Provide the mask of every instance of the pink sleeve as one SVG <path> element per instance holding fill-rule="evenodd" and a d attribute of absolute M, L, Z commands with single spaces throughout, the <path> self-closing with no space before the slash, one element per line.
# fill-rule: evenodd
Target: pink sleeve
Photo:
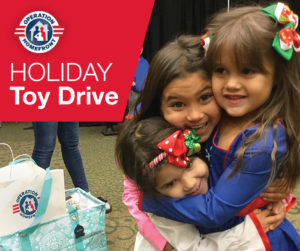
<path fill-rule="evenodd" d="M 141 211 L 138 206 L 139 195 L 140 193 L 136 185 L 125 176 L 124 177 L 124 191 L 122 197 L 123 203 L 127 206 L 130 213 L 135 219 L 137 223 L 139 231 L 146 240 L 158 251 L 162 251 L 165 246 L 167 242 L 157 229 L 155 227 L 152 222 L 149 218 L 147 214 Z"/>
<path fill-rule="evenodd" d="M 297 198 L 290 193 L 286 198 L 281 201 L 284 203 L 284 204 L 286 208 L 286 212 L 288 212 L 290 208 L 294 206 L 297 200 Z"/>

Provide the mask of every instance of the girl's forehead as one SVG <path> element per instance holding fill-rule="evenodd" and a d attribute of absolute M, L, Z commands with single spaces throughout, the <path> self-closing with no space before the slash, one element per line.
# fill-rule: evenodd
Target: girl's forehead
<path fill-rule="evenodd" d="M 167 162 L 166 164 L 162 166 L 158 172 L 156 174 L 156 180 L 158 185 L 167 183 L 172 180 L 177 178 L 178 179 L 183 175 L 184 169 L 180 167 L 176 166 L 173 165 Z"/>
<path fill-rule="evenodd" d="M 236 58 L 239 58 L 240 60 L 247 61 L 248 55 L 247 50 L 242 48 L 234 43 L 225 42 L 214 49 L 214 56 L 215 60 L 221 60 L 225 58 L 229 58 L 232 60 L 236 61 Z M 239 55 L 238 57 L 236 56 Z"/>
<path fill-rule="evenodd" d="M 212 56 L 211 61 L 212 59 L 212 64 L 221 64 L 225 62 L 236 65 L 239 68 L 246 66 L 250 66 L 255 68 L 260 69 L 263 71 L 265 70 L 265 65 L 269 60 L 265 53 L 257 51 L 254 51 L 250 48 L 234 43 L 226 42 L 214 50 Z"/>
<path fill-rule="evenodd" d="M 167 87 L 163 90 L 163 97 L 166 96 L 170 95 L 173 93 L 177 93 L 181 95 L 191 95 L 196 92 L 197 93 L 203 91 L 203 90 L 211 87 L 211 81 L 207 77 L 203 77 L 198 73 L 192 73 L 194 74 L 189 74 L 185 77 L 177 78 L 170 82 Z"/>

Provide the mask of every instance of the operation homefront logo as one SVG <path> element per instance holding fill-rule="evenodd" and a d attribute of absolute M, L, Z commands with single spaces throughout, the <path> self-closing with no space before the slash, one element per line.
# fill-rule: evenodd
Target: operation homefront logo
<path fill-rule="evenodd" d="M 44 53 L 49 51 L 55 47 L 58 42 L 61 35 L 63 36 L 64 28 L 58 24 L 57 20 L 50 14 L 46 12 L 42 11 L 35 11 L 26 15 L 22 20 L 19 26 L 15 30 L 14 34 L 18 36 L 22 45 L 28 50 L 34 53 Z"/>
<path fill-rule="evenodd" d="M 13 205 L 13 214 L 19 213 L 22 217 L 29 219 L 35 216 L 36 210 L 37 210 L 38 202 L 39 198 L 38 193 L 32 190 L 25 190 L 25 191 L 19 194 L 16 200 L 16 204 Z"/>

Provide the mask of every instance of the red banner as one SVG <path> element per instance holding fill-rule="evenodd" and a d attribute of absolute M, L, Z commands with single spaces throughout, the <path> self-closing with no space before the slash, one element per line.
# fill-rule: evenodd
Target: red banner
<path fill-rule="evenodd" d="M 0 121 L 122 121 L 134 75 L 153 5 L 154 0 L 106 1 L 93 0 L 87 1 L 40 1 L 30 0 L 28 1 L 6 1 L 0 10 L 2 18 L 1 25 L 1 52 L 0 117 Z"/>

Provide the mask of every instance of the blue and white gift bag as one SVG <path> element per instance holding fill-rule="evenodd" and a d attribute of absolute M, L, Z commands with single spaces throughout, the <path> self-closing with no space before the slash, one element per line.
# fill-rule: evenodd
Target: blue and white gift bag
<path fill-rule="evenodd" d="M 0 169 L 0 251 L 29 251 L 33 250 L 46 251 L 57 250 L 55 251 L 74 250 L 92 250 L 107 251 L 105 231 L 105 204 L 79 188 L 72 189 L 65 191 L 64 186 L 63 170 L 50 170 L 50 168 L 45 170 L 37 166 L 31 158 L 16 160 L 13 156 L 13 162 L 7 166 Z"/>
<path fill-rule="evenodd" d="M 0 236 L 2 236 L 10 234 L 27 227 L 33 222 L 35 217 L 46 175 L 46 171 L 35 164 L 31 158 L 14 160 L 7 166 L 0 168 Z M 46 222 L 55 218 L 66 215 L 66 209 L 64 191 L 65 191 L 63 170 L 49 170 L 51 176 L 52 184 L 49 191 L 50 195 L 48 205 L 42 220 L 42 222 Z"/>
<path fill-rule="evenodd" d="M 19 250 L 25 251 L 29 250 L 38 251 L 50 251 L 54 250 L 59 251 L 80 250 L 103 251 L 107 251 L 106 237 L 105 232 L 105 204 L 79 188 L 66 190 L 66 196 L 74 198 L 75 202 L 71 203 L 73 206 L 67 204 L 69 213 L 68 215 L 52 220 L 48 222 L 39 224 L 35 230 L 31 232 L 30 228 L 15 233 L 11 235 L 0 237 L 0 251 L 2 245 L 2 251 Z"/>

